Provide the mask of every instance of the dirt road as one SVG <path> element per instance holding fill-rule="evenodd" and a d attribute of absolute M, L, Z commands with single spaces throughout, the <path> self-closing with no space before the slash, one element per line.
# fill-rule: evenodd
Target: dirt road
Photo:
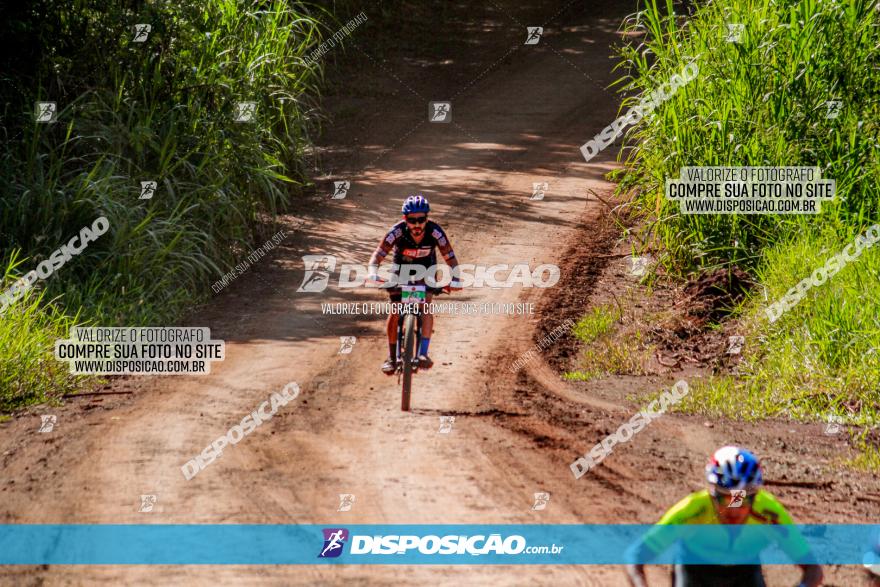
<path fill-rule="evenodd" d="M 227 358 L 209 376 L 126 379 L 109 390 L 131 394 L 73 399 L 60 408 L 44 407 L 1 426 L 3 474 L 0 480 L 0 513 L 5 523 L 632 523 L 653 521 L 672 501 L 700 485 L 702 463 L 713 446 L 743 438 L 768 453 L 769 467 L 795 471 L 793 447 L 808 427 L 778 423 L 761 427 L 718 423 L 710 430 L 697 418 L 666 416 L 583 479 L 575 481 L 567 465 L 633 413 L 632 396 L 654 392 L 675 378 L 612 378 L 591 386 L 566 383 L 541 359 L 514 375 L 507 369 L 532 343 L 538 321 L 558 319 L 554 300 L 585 308 L 611 262 L 594 260 L 619 246 L 607 222 L 608 209 L 589 195 L 591 190 L 608 197 L 613 187 L 603 179 L 617 154 L 612 149 L 586 164 L 577 147 L 616 118 L 619 99 L 604 89 L 612 79 L 609 47 L 627 7 L 605 3 L 553 20 L 563 3 L 533 2 L 523 7 L 510 2 L 473 17 L 495 32 L 463 31 L 492 58 L 481 62 L 469 84 L 443 79 L 444 64 L 434 65 L 441 81 L 408 82 L 409 64 L 377 60 L 375 74 L 399 92 L 365 122 L 356 147 L 337 131 L 335 138 L 353 157 L 333 159 L 333 174 L 320 178 L 318 195 L 285 221 L 295 232 L 280 247 L 187 321 L 226 341 Z M 383 301 L 377 292 L 331 288 L 322 293 L 297 293 L 303 274 L 302 254 L 332 254 L 342 263 L 365 262 L 384 231 L 395 221 L 402 196 L 416 189 L 426 194 L 463 263 L 560 263 L 567 272 L 558 289 L 475 289 L 441 302 L 534 302 L 543 312 L 530 316 L 438 316 L 430 351 L 437 367 L 416 377 L 413 413 L 400 413 L 397 383 L 378 371 L 387 350 L 381 317 L 322 315 L 321 303 Z M 623 585 L 618 568 L 436 567 L 125 567 L 2 568 L 0 578 L 4 584 L 372 584 Z M 303 388 L 300 397 L 190 481 L 181 476 L 180 466 L 291 380 Z M 839 491 L 782 488 L 778 494 L 798 500 L 792 508 L 802 521 L 852 521 L 872 507 Z M 453 122 L 444 125 L 427 122 L 428 101 L 452 99 Z M 544 23 L 545 35 L 537 45 L 523 46 L 526 25 Z M 59 420 L 52 434 L 36 434 L 40 413 L 55 413 Z M 346 199 L 329 200 L 330 181 L 352 181 Z M 551 492 L 549 508 L 532 512 L 534 492 Z M 844 448 L 829 439 L 821 446 L 830 465 Z M 154 512 L 138 513 L 142 493 L 158 496 Z M 337 512 L 342 492 L 357 496 L 351 512 Z M 440 415 L 456 416 L 452 433 L 438 434 Z M 544 200 L 530 200 L 533 182 L 549 183 Z M 353 352 L 340 355 L 340 336 L 356 336 Z M 795 582 L 792 570 L 778 571 L 786 584 Z M 871 480 L 854 478 L 847 483 L 869 485 Z"/>

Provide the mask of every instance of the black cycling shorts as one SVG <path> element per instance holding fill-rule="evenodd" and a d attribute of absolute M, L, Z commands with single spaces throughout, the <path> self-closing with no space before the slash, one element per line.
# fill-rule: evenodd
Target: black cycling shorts
<path fill-rule="evenodd" d="M 687 565 L 675 564 L 672 580 L 672 587 L 766 587 L 760 565 Z"/>

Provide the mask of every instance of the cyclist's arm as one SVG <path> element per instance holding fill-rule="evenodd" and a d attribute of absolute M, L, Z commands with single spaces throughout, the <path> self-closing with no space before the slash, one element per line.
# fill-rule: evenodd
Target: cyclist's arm
<path fill-rule="evenodd" d="M 802 571 L 802 581 L 798 587 L 818 587 L 822 584 L 823 578 L 823 572 L 821 566 L 817 564 L 811 564 L 809 565 L 799 565 Z"/>
<path fill-rule="evenodd" d="M 647 587 L 647 582 L 643 564 L 636 564 L 634 565 L 627 565 L 626 570 L 630 585 L 634 587 Z"/>
<path fill-rule="evenodd" d="M 458 261 L 450 244 L 446 241 L 448 245 L 439 247 L 442 255 L 447 264 L 452 268 L 457 267 L 458 265 Z"/>
<path fill-rule="evenodd" d="M 798 587 L 817 587 L 821 585 L 823 580 L 823 574 L 822 567 L 818 564 L 814 564 L 815 558 L 806 541 L 794 526 L 791 527 L 792 535 L 786 538 L 781 545 L 781 546 L 793 560 L 802 561 L 798 565 L 802 572 L 802 579 Z M 792 520 L 788 514 L 783 510 L 784 515 L 779 518 L 786 518 L 785 524 L 794 525 Z"/>
<path fill-rule="evenodd" d="M 661 518 L 654 527 L 650 530 L 634 545 L 629 549 L 629 555 L 636 561 L 642 561 L 652 559 L 666 551 L 673 544 L 679 533 L 664 530 L 664 526 L 697 523 L 706 515 L 706 505 L 703 492 L 699 492 L 689 495 L 670 508 Z M 626 565 L 626 572 L 631 586 L 638 587 L 648 587 L 643 563 L 639 562 Z"/>
<path fill-rule="evenodd" d="M 644 567 L 644 563 L 638 561 L 644 561 L 652 559 L 663 552 L 668 548 L 668 544 L 658 544 L 657 537 L 652 535 L 653 534 L 650 530 L 646 535 L 640 538 L 638 542 L 631 546 L 627 551 L 627 560 L 637 561 L 625 566 L 625 568 L 629 582 L 632 587 L 647 587 L 647 581 Z M 661 550 L 654 550 L 658 548 Z"/>
<path fill-rule="evenodd" d="M 794 525 L 794 520 L 782 504 L 776 498 L 766 491 L 760 491 L 753 509 L 755 516 L 771 521 L 780 531 L 785 530 L 779 545 L 791 559 L 805 564 L 798 564 L 802 572 L 802 580 L 799 587 L 816 587 L 822 584 L 823 572 L 820 565 L 812 563 L 815 559 L 810 550 L 809 545 Z"/>
<path fill-rule="evenodd" d="M 455 269 L 459 264 L 451 244 L 442 228 L 438 227 L 434 230 L 439 230 L 435 235 L 440 252 L 446 262 L 452 270 L 453 282 L 457 283 L 460 281 L 460 277 L 458 273 Z"/>
<path fill-rule="evenodd" d="M 369 276 L 374 277 L 378 275 L 378 268 L 385 258 L 393 249 L 396 239 L 394 231 L 391 231 L 381 240 L 378 246 L 371 256 L 368 266 L 368 272 Z"/>

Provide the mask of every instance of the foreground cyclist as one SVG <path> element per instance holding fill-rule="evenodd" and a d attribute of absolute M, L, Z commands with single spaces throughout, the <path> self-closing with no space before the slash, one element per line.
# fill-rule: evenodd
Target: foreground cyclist
<path fill-rule="evenodd" d="M 691 494 L 668 510 L 657 525 L 690 524 L 793 524 L 792 518 L 776 498 L 761 488 L 763 482 L 761 466 L 757 458 L 749 451 L 735 446 L 725 446 L 716 451 L 705 469 L 710 489 Z M 760 565 L 691 565 L 675 564 L 673 578 L 675 587 L 766 587 Z M 799 587 L 815 587 L 821 584 L 823 575 L 820 565 L 800 565 L 803 574 Z M 714 551 L 716 559 L 719 545 L 695 543 L 687 545 L 695 555 L 691 560 L 712 560 Z M 627 565 L 627 573 L 632 586 L 647 587 L 644 564 Z M 641 546 L 655 555 L 665 551 L 671 544 L 653 544 L 649 536 Z M 805 541 L 802 545 L 804 551 L 796 554 L 803 555 L 808 549 Z M 733 546 L 725 545 L 732 551 Z"/>
<path fill-rule="evenodd" d="M 437 264 L 435 249 L 439 249 L 447 264 L 453 269 L 458 265 L 452 246 L 440 225 L 427 219 L 430 208 L 427 198 L 420 194 L 407 196 L 402 207 L 403 220 L 394 225 L 384 237 L 370 259 L 368 281 L 379 282 L 378 268 L 387 255 L 393 251 L 393 266 L 399 270 L 400 265 L 420 265 L 427 268 Z M 394 312 L 389 314 L 386 326 L 389 345 L 389 356 L 383 364 L 381 369 L 386 375 L 391 375 L 396 371 L 398 314 Z M 423 317 L 421 346 L 416 352 L 420 369 L 428 369 L 434 364 L 428 355 L 429 344 L 433 326 L 433 315 L 427 311 Z M 401 299 L 401 291 L 399 287 L 389 288 L 391 303 L 399 303 Z M 427 287 L 425 303 L 430 304 L 433 294 L 442 289 Z M 458 281 L 454 279 L 450 284 L 450 290 L 460 289 Z M 417 282 L 423 284 L 424 280 Z"/>

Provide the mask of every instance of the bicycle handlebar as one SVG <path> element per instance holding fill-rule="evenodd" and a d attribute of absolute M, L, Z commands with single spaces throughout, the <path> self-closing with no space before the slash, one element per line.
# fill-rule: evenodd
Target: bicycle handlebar
<path fill-rule="evenodd" d="M 376 284 L 375 288 L 378 287 L 382 284 L 388 283 L 388 280 L 384 279 L 380 277 L 376 277 L 375 279 L 367 279 L 364 284 L 364 287 L 370 288 L 372 286 L 369 284 Z M 458 291 L 463 288 L 452 288 L 451 284 L 447 284 L 441 288 L 432 288 L 433 290 L 440 289 L 441 291 L 436 293 L 450 293 L 454 291 Z"/>

